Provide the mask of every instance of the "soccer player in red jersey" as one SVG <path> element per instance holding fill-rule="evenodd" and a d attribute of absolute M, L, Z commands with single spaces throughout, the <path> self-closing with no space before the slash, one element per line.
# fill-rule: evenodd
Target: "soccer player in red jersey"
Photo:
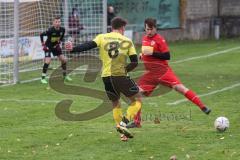
<path fill-rule="evenodd" d="M 142 52 L 140 57 L 144 64 L 146 71 L 144 75 L 138 80 L 138 85 L 141 91 L 145 96 L 149 96 L 155 88 L 159 85 L 163 85 L 172 88 L 178 92 L 182 94 L 189 100 L 199 107 L 205 114 L 208 114 L 212 111 L 204 104 L 203 104 L 199 97 L 193 91 L 189 89 L 184 86 L 168 64 L 168 60 L 170 60 L 170 52 L 167 44 L 165 40 L 161 35 L 157 33 L 156 20 L 152 18 L 147 18 L 144 23 L 145 27 L 145 34 L 142 40 Z"/>

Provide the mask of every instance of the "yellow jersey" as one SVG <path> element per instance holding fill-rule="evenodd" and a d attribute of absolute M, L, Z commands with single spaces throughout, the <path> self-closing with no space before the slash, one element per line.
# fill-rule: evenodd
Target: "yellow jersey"
<path fill-rule="evenodd" d="M 128 38 L 119 33 L 115 32 L 110 32 L 112 33 L 101 34 L 97 35 L 95 39 L 93 40 L 97 45 L 99 49 L 100 58 L 102 62 L 102 77 L 115 76 L 126 76 L 127 74 L 125 69 L 127 62 L 127 58 L 131 55 L 136 55 L 136 51 L 132 41 Z"/>

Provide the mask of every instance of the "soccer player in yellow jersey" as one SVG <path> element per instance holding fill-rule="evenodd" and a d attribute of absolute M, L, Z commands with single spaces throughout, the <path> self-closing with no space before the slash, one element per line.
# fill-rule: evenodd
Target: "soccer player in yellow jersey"
<path fill-rule="evenodd" d="M 108 98 L 112 101 L 113 111 L 113 117 L 116 123 L 117 127 L 117 131 L 121 133 L 121 140 L 125 141 L 129 138 L 133 137 L 131 133 L 127 128 L 131 128 L 124 125 L 120 125 L 120 122 L 123 121 L 121 124 L 135 124 L 131 121 L 140 113 L 142 103 L 140 97 L 139 90 L 137 86 L 133 80 L 128 77 L 127 73 L 133 70 L 137 66 L 138 60 L 135 48 L 132 41 L 123 35 L 124 33 L 127 22 L 120 17 L 115 17 L 111 22 L 112 32 L 104 34 L 100 34 L 96 36 L 94 40 L 74 47 L 73 46 L 72 42 L 66 42 L 65 48 L 69 51 L 76 52 L 80 52 L 92 49 L 98 47 L 99 49 L 99 54 L 103 65 L 102 68 L 102 72 L 101 76 L 103 81 Z M 121 106 L 119 101 L 121 92 L 123 94 L 130 99 L 131 103 L 127 110 L 126 116 L 123 116 Z M 129 57 L 131 62 L 127 65 L 127 58 Z"/>

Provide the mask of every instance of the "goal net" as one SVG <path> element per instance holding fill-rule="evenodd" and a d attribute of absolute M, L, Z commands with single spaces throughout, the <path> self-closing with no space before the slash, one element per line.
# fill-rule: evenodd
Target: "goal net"
<path fill-rule="evenodd" d="M 0 84 L 9 83 L 13 83 L 14 75 L 14 63 L 16 63 L 14 56 L 14 49 L 17 44 L 19 48 L 18 55 L 18 65 L 19 81 L 29 80 L 37 78 L 41 76 L 41 71 L 43 63 L 44 54 L 39 37 L 40 33 L 51 27 L 53 19 L 59 15 L 61 18 L 62 25 L 66 30 L 64 41 L 71 37 L 75 43 L 81 43 L 90 40 L 100 33 L 106 32 L 106 0 L 32 0 L 19 0 L 18 11 L 18 16 L 14 17 L 14 6 L 16 3 L 12 0 L 0 0 Z M 17 20 L 19 23 L 18 37 L 19 36 L 18 44 L 14 43 L 14 25 Z M 49 68 L 55 68 L 59 66 L 58 60 L 54 58 Z M 64 54 L 70 59 L 76 59 L 79 57 L 68 53 L 63 49 Z M 97 54 L 96 50 L 85 52 L 92 55 Z M 95 64 L 99 62 L 91 62 Z"/>

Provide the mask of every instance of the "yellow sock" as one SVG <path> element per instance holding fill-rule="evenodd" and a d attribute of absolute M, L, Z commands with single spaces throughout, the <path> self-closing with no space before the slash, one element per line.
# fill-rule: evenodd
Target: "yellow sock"
<path fill-rule="evenodd" d="M 131 119 L 132 121 L 138 112 L 139 111 L 140 111 L 142 104 L 140 101 L 136 101 L 132 103 L 131 104 L 129 107 L 128 106 L 126 118 L 131 121 Z"/>
<path fill-rule="evenodd" d="M 118 107 L 113 108 L 113 117 L 117 125 L 118 124 L 121 122 L 123 116 L 122 113 L 122 109 L 119 105 Z"/>

